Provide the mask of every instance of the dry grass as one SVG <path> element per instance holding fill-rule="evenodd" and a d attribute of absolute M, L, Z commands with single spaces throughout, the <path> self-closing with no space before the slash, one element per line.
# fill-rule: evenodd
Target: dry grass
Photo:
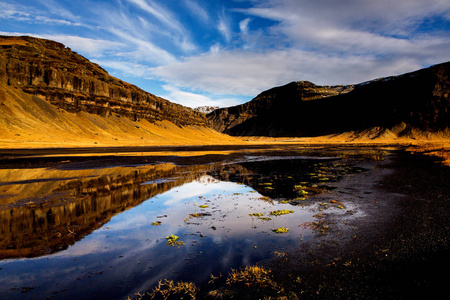
<path fill-rule="evenodd" d="M 210 128 L 199 126 L 179 126 L 167 121 L 152 123 L 145 120 L 136 121 L 115 116 L 104 117 L 83 112 L 77 113 L 70 113 L 54 106 L 42 99 L 25 93 L 18 89 L 0 86 L 0 148 L 31 148 L 54 147 L 132 146 L 171 145 L 197 145 L 240 144 L 245 143 L 240 139 L 222 134 Z"/>
<path fill-rule="evenodd" d="M 175 282 L 172 280 L 168 280 L 164 279 L 166 280 L 159 281 L 157 286 L 150 292 L 146 294 L 142 295 L 138 294 L 138 297 L 135 299 L 162 299 L 166 300 L 173 299 L 195 299 L 198 292 L 198 289 L 194 283 L 190 282 Z"/>

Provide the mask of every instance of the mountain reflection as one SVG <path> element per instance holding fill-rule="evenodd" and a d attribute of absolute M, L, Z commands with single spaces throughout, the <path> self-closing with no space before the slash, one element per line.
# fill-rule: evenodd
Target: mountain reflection
<path fill-rule="evenodd" d="M 0 190 L 3 194 L 0 198 L 0 259 L 28 257 L 36 257 L 65 249 L 108 222 L 115 215 L 138 205 L 148 199 L 175 187 L 200 178 L 212 165 L 188 166 L 176 166 L 172 164 L 161 164 L 159 165 L 132 167 L 119 167 L 90 170 L 74 170 L 68 171 L 41 169 L 0 170 Z"/>
<path fill-rule="evenodd" d="M 0 170 L 0 235 L 0 259 L 31 257 L 36 257 L 56 252 L 67 248 L 110 221 L 117 214 L 134 207 L 149 199 L 180 185 L 194 181 L 207 174 L 221 181 L 229 181 L 248 186 L 264 197 L 258 200 L 273 202 L 274 200 L 293 205 L 309 205 L 304 200 L 331 188 L 329 184 L 345 174 L 358 171 L 357 169 L 338 162 L 334 159 L 280 159 L 226 164 L 218 164 L 179 166 L 169 163 L 141 166 L 75 170 L 35 169 Z"/>

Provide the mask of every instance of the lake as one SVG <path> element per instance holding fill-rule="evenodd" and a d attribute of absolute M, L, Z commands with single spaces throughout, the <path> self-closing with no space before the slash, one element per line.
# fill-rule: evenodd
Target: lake
<path fill-rule="evenodd" d="M 391 151 L 380 148 L 292 148 L 285 149 L 241 149 L 223 154 L 198 155 L 174 154 L 136 152 L 132 154 L 114 153 L 90 155 L 88 151 L 79 156 L 74 152 L 55 155 L 29 154 L 17 156 L 15 161 L 8 160 L 0 170 L 0 295 L 2 299 L 95 299 L 125 299 L 139 292 L 149 291 L 162 279 L 193 282 L 199 286 L 206 286 L 212 277 L 241 267 L 264 263 L 299 248 L 303 243 L 327 234 L 330 225 L 322 220 L 323 211 L 344 215 L 347 222 L 364 216 L 364 211 L 355 203 L 346 200 L 336 190 L 343 182 L 364 180 L 360 177 L 385 163 Z M 347 187 L 348 194 L 356 193 L 354 187 Z"/>

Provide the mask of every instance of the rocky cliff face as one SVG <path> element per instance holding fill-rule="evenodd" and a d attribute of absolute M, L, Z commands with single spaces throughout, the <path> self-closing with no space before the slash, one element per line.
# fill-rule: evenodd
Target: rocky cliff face
<path fill-rule="evenodd" d="M 208 121 L 202 114 L 183 106 L 175 104 L 144 91 L 135 86 L 113 77 L 98 65 L 90 61 L 61 44 L 53 41 L 27 37 L 14 37 L 0 36 L 0 84 L 17 87 L 28 93 L 39 97 L 58 107 L 70 112 L 78 112 L 82 111 L 107 117 L 113 114 L 134 120 L 145 119 L 151 122 L 167 120 L 178 125 L 207 125 Z"/>
<path fill-rule="evenodd" d="M 396 134 L 405 134 L 413 128 L 425 131 L 436 131 L 443 130 L 449 127 L 450 87 L 450 63 L 446 63 L 399 76 L 379 79 L 355 85 L 343 86 L 318 86 L 308 82 L 295 82 L 263 92 L 248 103 L 233 107 L 215 110 L 206 116 L 212 121 L 214 129 L 233 135 L 248 136 L 315 136 L 353 131 L 360 131 L 375 127 L 388 128 L 394 130 Z"/>

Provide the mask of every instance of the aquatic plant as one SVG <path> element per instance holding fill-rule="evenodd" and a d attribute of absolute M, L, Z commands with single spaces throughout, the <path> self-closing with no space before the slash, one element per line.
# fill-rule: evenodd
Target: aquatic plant
<path fill-rule="evenodd" d="M 272 220 L 273 219 L 269 217 L 265 217 L 262 216 L 258 217 L 258 219 L 266 221 Z"/>
<path fill-rule="evenodd" d="M 286 210 L 278 210 L 272 211 L 271 210 L 270 215 L 278 216 L 287 214 L 294 213 L 294 211 L 292 210 L 288 210 L 284 209 Z"/>
<path fill-rule="evenodd" d="M 163 281 L 159 281 L 157 286 L 149 293 L 150 299 L 157 297 L 161 298 L 165 300 L 170 299 L 190 299 L 194 300 L 199 290 L 194 283 L 190 282 L 182 282 L 184 281 L 175 282 L 171 280 L 164 279 Z"/>
<path fill-rule="evenodd" d="M 273 228 L 272 231 L 276 233 L 287 233 L 289 230 L 289 228 L 281 227 L 279 228 Z"/>
<path fill-rule="evenodd" d="M 198 207 L 203 208 L 207 208 L 210 206 L 206 205 L 201 205 Z"/>
<path fill-rule="evenodd" d="M 306 222 L 300 225 L 300 227 L 308 229 L 311 229 L 318 234 L 325 235 L 328 230 L 329 228 L 330 230 L 330 226 L 325 223 L 325 221 L 321 220 L 320 221 L 314 222 Z"/>
<path fill-rule="evenodd" d="M 157 226 L 161 225 L 161 221 L 155 221 L 157 222 L 152 222 L 151 225 L 156 226 Z"/>
<path fill-rule="evenodd" d="M 305 189 L 306 187 L 307 186 L 299 185 L 294 185 L 294 189 L 297 190 Z"/>
<path fill-rule="evenodd" d="M 238 283 L 243 283 L 247 286 L 257 286 L 261 287 L 276 286 L 275 282 L 272 282 L 271 271 L 259 266 L 246 266 L 245 268 L 240 270 L 236 270 L 232 269 L 226 281 L 227 284 L 230 285 Z"/>
<path fill-rule="evenodd" d="M 206 216 L 211 216 L 211 214 L 209 213 L 190 213 L 189 216 L 189 218 L 193 218 L 192 217 L 196 218 L 200 218 Z"/>
<path fill-rule="evenodd" d="M 183 241 L 179 240 L 179 237 L 172 234 L 172 235 L 166 237 L 167 242 L 165 243 L 168 245 L 174 247 L 176 245 L 185 245 Z"/>
<path fill-rule="evenodd" d="M 254 216 L 259 217 L 265 215 L 262 213 L 250 213 L 249 216 Z"/>

